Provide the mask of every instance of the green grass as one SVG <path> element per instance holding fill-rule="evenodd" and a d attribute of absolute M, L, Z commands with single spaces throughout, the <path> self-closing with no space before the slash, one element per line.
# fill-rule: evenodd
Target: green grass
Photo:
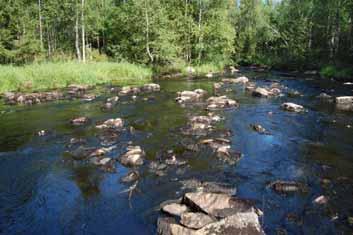
<path fill-rule="evenodd" d="M 324 66 L 320 71 L 321 76 L 325 77 L 326 78 L 333 78 L 344 79 L 353 78 L 353 69 L 351 68 L 339 68 L 335 66 L 331 65 L 327 66 Z"/>
<path fill-rule="evenodd" d="M 198 76 L 203 76 L 210 72 L 216 73 L 221 72 L 222 72 L 225 67 L 225 64 L 221 63 L 217 64 L 218 63 L 210 63 L 199 65 L 188 65 L 184 63 L 176 63 L 171 65 L 165 66 L 154 67 L 154 70 L 155 74 L 163 76 L 163 75 L 180 73 L 181 74 L 185 76 L 190 74 L 189 73 L 186 69 L 190 66 L 195 70 L 195 74 L 194 72 L 193 75 Z"/>
<path fill-rule="evenodd" d="M 8 91 L 32 91 L 47 90 L 66 87 L 71 84 L 92 85 L 110 83 L 118 85 L 137 85 L 149 82 L 151 81 L 152 73 L 151 69 L 141 66 L 128 63 L 101 62 L 89 63 L 84 64 L 75 62 L 61 62 L 59 63 L 52 63 L 34 64 L 22 66 L 0 65 L 0 93 Z"/>

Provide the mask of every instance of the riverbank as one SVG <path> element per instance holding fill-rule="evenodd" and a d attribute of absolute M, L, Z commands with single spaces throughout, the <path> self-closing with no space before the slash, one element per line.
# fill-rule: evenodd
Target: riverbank
<path fill-rule="evenodd" d="M 94 85 L 107 83 L 111 83 L 115 85 L 140 85 L 151 81 L 152 75 L 152 70 L 144 66 L 127 63 L 102 62 L 98 62 L 83 64 L 75 62 L 62 62 L 58 63 L 52 63 L 34 64 L 17 67 L 19 66 L 4 65 L 0 66 L 0 93 L 11 91 L 19 91 L 23 92 L 32 91 L 40 91 L 66 87 L 71 84 L 90 85 Z"/>

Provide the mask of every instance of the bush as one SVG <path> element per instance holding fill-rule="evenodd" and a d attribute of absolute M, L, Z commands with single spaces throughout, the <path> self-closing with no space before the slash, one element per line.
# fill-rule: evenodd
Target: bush
<path fill-rule="evenodd" d="M 353 69 L 351 68 L 339 68 L 335 66 L 331 65 L 327 65 L 329 66 L 325 66 L 321 69 L 320 74 L 322 77 L 329 78 L 334 78 L 343 79 L 352 78 L 353 76 Z"/>

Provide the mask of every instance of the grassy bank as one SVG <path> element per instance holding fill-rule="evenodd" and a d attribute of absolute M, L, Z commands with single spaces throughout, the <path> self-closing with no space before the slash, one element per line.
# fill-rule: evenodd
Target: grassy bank
<path fill-rule="evenodd" d="M 0 93 L 8 91 L 31 91 L 46 90 L 65 87 L 71 84 L 82 84 L 93 85 L 107 83 L 111 83 L 119 85 L 137 85 L 149 82 L 152 76 L 152 70 L 141 66 L 127 63 L 102 62 L 82 64 L 75 62 L 66 62 L 64 63 L 52 63 L 34 64 L 18 67 L 19 66 L 3 65 L 0 66 Z"/>
<path fill-rule="evenodd" d="M 176 63 L 178 64 L 174 64 L 167 66 L 160 66 L 154 67 L 154 74 L 158 76 L 163 77 L 164 75 L 173 74 L 180 74 L 184 76 L 190 75 L 190 71 L 188 71 L 188 67 L 193 67 L 191 68 L 195 71 L 192 73 L 194 76 L 205 76 L 208 72 L 217 73 L 221 72 L 224 70 L 225 64 L 221 63 L 211 63 L 199 65 L 191 65 L 191 66 L 184 63 Z"/>

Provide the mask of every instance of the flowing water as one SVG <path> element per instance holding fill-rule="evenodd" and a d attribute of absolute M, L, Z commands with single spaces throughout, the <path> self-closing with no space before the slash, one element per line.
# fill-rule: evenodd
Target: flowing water
<path fill-rule="evenodd" d="M 323 91 L 335 95 L 351 95 L 353 87 L 345 86 L 337 82 L 300 77 L 296 79 L 281 77 L 275 73 L 257 73 L 249 72 L 248 77 L 255 78 L 258 85 L 269 85 L 274 81 L 303 93 L 302 97 L 291 98 L 287 96 L 267 99 L 254 98 L 237 85 L 226 95 L 239 101 L 240 108 L 219 112 L 225 119 L 218 128 L 232 130 L 232 148 L 242 153 L 243 157 L 237 164 L 232 166 L 218 161 L 211 152 L 186 153 L 180 144 L 185 138 L 178 129 L 184 126 L 191 115 L 206 114 L 202 107 L 182 107 L 174 101 L 177 91 L 201 88 L 212 93 L 213 80 L 160 81 L 161 92 L 140 96 L 135 101 L 124 97 L 111 112 L 102 111 L 101 107 L 106 97 L 113 96 L 104 88 L 99 89 L 100 96 L 94 102 L 74 101 L 62 101 L 26 107 L 0 105 L 0 234 L 156 234 L 156 220 L 159 214 L 158 206 L 162 201 L 182 197 L 181 180 L 195 179 L 228 183 L 236 187 L 238 197 L 252 199 L 264 213 L 261 222 L 267 234 L 276 234 L 285 231 L 289 234 L 352 234 L 353 197 L 353 129 L 346 125 L 353 125 L 353 116 L 351 112 L 341 112 L 335 109 L 334 104 L 314 98 Z M 153 160 L 158 152 L 171 149 L 188 161 L 188 167 L 171 168 L 166 176 L 157 177 L 141 166 L 138 188 L 129 201 L 128 193 L 123 192 L 130 186 L 120 182 L 120 178 L 130 170 L 116 163 L 116 173 L 108 173 L 88 164 L 65 160 L 65 152 L 72 137 L 87 139 L 86 146 L 101 146 L 94 123 L 115 117 L 120 117 L 136 130 L 133 134 L 127 131 L 120 134 L 116 149 L 107 155 L 116 159 L 124 150 L 130 141 L 146 150 L 148 160 Z M 292 180 L 304 183 L 308 186 L 308 192 L 285 195 L 274 192 L 267 184 L 276 180 Z M 285 100 L 303 105 L 308 112 L 299 114 L 282 111 L 279 107 Z M 90 125 L 83 127 L 72 127 L 68 120 L 84 115 L 91 119 Z M 261 135 L 251 130 L 249 124 L 259 123 L 269 131 L 271 135 Z M 312 200 L 323 194 L 330 199 L 327 205 L 314 205 Z M 37 136 L 38 130 L 47 130 L 48 134 L 44 136 Z M 141 97 L 154 97 L 146 102 Z"/>

